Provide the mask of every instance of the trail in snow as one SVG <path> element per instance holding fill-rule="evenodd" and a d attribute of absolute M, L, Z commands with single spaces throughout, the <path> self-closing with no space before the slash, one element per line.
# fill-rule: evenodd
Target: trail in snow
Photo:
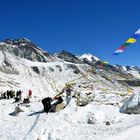
<path fill-rule="evenodd" d="M 26 140 L 26 139 L 29 134 L 29 132 L 30 134 L 36 125 L 39 119 L 40 115 L 41 114 L 38 114 L 35 120 L 33 125 L 32 125 L 30 129 L 27 133 L 24 139 L 23 137 L 23 140 L 25 140 Z"/>

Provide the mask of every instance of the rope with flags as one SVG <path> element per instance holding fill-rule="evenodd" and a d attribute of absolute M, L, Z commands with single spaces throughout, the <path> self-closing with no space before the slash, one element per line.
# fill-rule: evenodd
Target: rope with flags
<path fill-rule="evenodd" d="M 114 55 L 118 55 L 124 52 L 125 49 L 130 45 L 136 42 L 138 37 L 140 37 L 140 27 L 129 39 L 116 50 L 113 54 Z"/>

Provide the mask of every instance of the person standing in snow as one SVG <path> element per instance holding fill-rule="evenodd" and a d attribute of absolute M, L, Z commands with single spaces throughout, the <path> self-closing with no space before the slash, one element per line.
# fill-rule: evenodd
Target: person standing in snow
<path fill-rule="evenodd" d="M 7 99 L 11 98 L 10 97 L 10 92 L 11 91 L 7 90 Z"/>
<path fill-rule="evenodd" d="M 6 99 L 6 92 L 3 93 L 3 98 Z"/>
<path fill-rule="evenodd" d="M 15 102 L 21 101 L 22 93 L 22 91 L 20 90 L 16 92 Z"/>
<path fill-rule="evenodd" d="M 31 98 L 32 96 L 32 91 L 33 90 L 29 89 L 28 97 Z"/>
<path fill-rule="evenodd" d="M 66 101 L 65 107 L 66 106 L 69 104 L 69 103 L 71 99 L 72 93 L 72 85 L 70 84 L 66 84 L 65 88 L 63 90 L 62 88 L 62 93 L 65 93 Z"/>
<path fill-rule="evenodd" d="M 14 98 L 15 96 L 15 91 L 11 90 L 10 91 L 10 98 Z"/>
<path fill-rule="evenodd" d="M 70 87 L 66 88 L 66 105 L 68 105 L 71 99 L 71 93 L 72 91 Z"/>

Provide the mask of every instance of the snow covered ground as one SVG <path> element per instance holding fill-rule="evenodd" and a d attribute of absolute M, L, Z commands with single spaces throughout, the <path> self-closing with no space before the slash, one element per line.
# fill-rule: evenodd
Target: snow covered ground
<path fill-rule="evenodd" d="M 0 127 L 1 125 L 0 138 L 2 140 L 59 140 L 86 140 L 84 139 L 91 140 L 105 140 L 109 139 L 122 140 L 130 140 L 132 139 L 137 140 L 139 135 L 140 125 L 140 115 L 134 115 L 120 114 L 118 106 L 109 105 L 105 105 L 98 102 L 93 102 L 83 107 L 79 107 L 75 105 L 75 99 L 73 98 L 68 106 L 64 109 L 58 112 L 54 113 L 49 113 L 47 114 L 42 112 L 43 107 L 41 103 L 41 97 L 32 97 L 30 105 L 31 106 L 21 105 L 21 109 L 25 110 L 16 116 L 13 114 L 14 110 L 18 103 L 12 103 L 15 101 L 12 99 L 4 99 L 0 100 Z"/>

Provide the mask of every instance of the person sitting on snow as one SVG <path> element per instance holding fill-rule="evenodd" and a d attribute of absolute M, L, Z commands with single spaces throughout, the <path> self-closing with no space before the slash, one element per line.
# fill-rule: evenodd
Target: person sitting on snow
<path fill-rule="evenodd" d="M 63 99 L 62 97 L 57 95 L 57 96 L 54 97 L 51 103 L 52 106 L 50 112 L 56 112 L 64 108 Z M 59 108 L 59 109 L 58 110 L 58 108 Z"/>
<path fill-rule="evenodd" d="M 24 112 L 23 108 L 22 110 L 19 104 L 15 107 L 15 112 L 14 110 L 15 115 L 17 115 L 21 112 Z"/>
<path fill-rule="evenodd" d="M 30 101 L 29 97 L 23 99 L 23 103 L 27 104 L 31 102 Z"/>

